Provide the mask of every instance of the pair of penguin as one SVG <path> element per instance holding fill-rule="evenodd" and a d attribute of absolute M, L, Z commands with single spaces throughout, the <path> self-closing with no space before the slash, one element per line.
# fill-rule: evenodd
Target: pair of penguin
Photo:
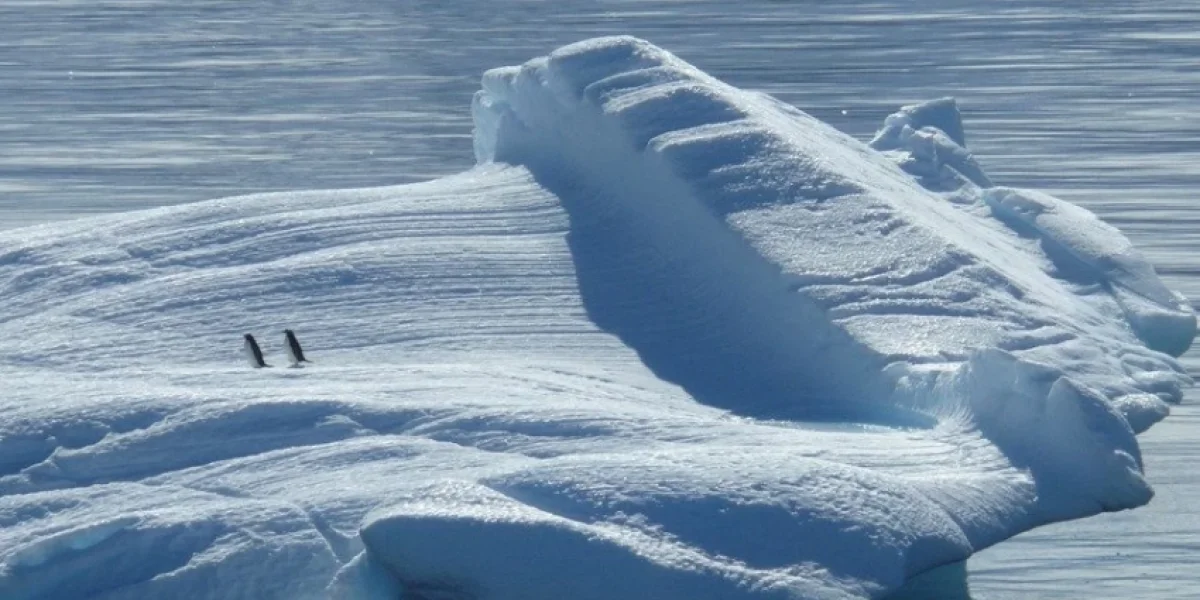
<path fill-rule="evenodd" d="M 302 349 L 293 331 L 285 328 L 285 345 L 291 367 L 299 367 L 302 362 L 310 362 L 305 357 Z M 257 368 L 272 367 L 265 362 L 263 353 L 253 335 L 247 332 L 244 336 L 244 349 L 252 367 Z"/>

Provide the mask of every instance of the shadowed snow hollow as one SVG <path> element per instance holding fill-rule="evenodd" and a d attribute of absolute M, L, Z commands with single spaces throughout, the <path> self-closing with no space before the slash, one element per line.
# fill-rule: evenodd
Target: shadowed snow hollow
<path fill-rule="evenodd" d="M 733 89 L 647 42 L 621 37 L 583 41 L 526 64 L 489 71 L 473 105 L 478 168 L 457 176 L 412 186 L 254 196 L 0 233 L 0 378 L 0 597 L 28 599 L 81 595 L 103 598 L 597 598 L 876 598 L 918 574 L 1044 522 L 1136 506 L 1149 500 L 1135 434 L 1163 417 L 1190 381 L 1171 357 L 1190 345 L 1195 317 L 1118 232 L 1079 208 L 1039 193 L 995 187 L 968 150 L 956 106 L 948 98 L 898 111 L 869 147 L 768 96 Z M 238 354 L 242 333 L 254 332 L 270 356 L 280 356 L 283 328 L 295 328 L 314 364 L 302 369 L 247 369 Z"/>

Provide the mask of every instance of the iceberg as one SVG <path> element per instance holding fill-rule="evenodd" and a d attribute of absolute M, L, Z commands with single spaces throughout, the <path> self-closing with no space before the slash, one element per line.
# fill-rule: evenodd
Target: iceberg
<path fill-rule="evenodd" d="M 611 36 L 573 44 L 519 66 L 488 70 L 472 104 L 477 167 L 449 178 L 395 187 L 254 195 L 0 232 L 0 502 L 0 598 L 429 598 L 877 599 L 923 573 L 1041 524 L 1140 506 L 1151 499 L 1135 434 L 1163 418 L 1191 381 L 1177 361 L 1197 331 L 1192 308 L 1117 231 L 1085 210 L 1040 192 L 995 186 L 970 152 L 956 103 L 945 98 L 899 110 L 868 145 L 764 94 L 733 88 L 644 40 Z M 314 363 L 303 368 L 248 369 L 240 356 L 242 334 L 253 332 L 269 357 L 281 355 L 284 328 L 296 329 Z"/>

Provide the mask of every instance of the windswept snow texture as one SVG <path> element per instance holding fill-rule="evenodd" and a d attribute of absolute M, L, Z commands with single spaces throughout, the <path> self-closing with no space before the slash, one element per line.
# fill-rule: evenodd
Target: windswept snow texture
<path fill-rule="evenodd" d="M 1190 345 L 1195 317 L 1118 232 L 1080 208 L 1035 192 L 996 188 L 971 155 L 954 101 L 941 100 L 897 112 L 869 147 L 761 93 L 739 92 L 644 41 L 620 36 L 578 43 L 522 66 L 489 71 L 473 106 L 479 167 L 457 176 L 412 186 L 243 197 L 0 233 L 0 579 L 0 598 L 88 598 L 603 599 L 865 598 L 881 596 L 913 576 L 1044 522 L 1136 506 L 1150 499 L 1134 434 L 1163 417 L 1189 381 L 1172 357 Z M 250 369 L 241 357 L 242 334 L 254 333 L 273 364 L 283 365 L 283 328 L 295 329 L 313 363 L 302 368 Z"/>

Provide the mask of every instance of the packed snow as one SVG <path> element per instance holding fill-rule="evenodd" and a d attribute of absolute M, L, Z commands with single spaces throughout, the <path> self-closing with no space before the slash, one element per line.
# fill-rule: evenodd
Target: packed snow
<path fill-rule="evenodd" d="M 950 98 L 903 108 L 866 145 L 767 95 L 735 89 L 645 41 L 619 37 L 587 40 L 518 66 L 489 70 L 472 106 L 478 167 L 457 176 L 399 187 L 249 196 L 0 232 L 0 379 L 0 598 L 472 598 L 495 600 L 542 598 L 861 598 L 882 596 L 917 575 L 1040 524 L 1142 505 L 1150 496 L 1135 435 L 1164 417 L 1191 381 L 1175 360 L 1195 336 L 1195 314 L 1121 234 L 1083 209 L 1039 192 L 996 187 L 967 149 L 964 127 Z M 275 369 L 250 369 L 241 353 L 242 334 L 254 333 Z M 311 363 L 287 369 L 283 329 L 294 329 Z"/>

